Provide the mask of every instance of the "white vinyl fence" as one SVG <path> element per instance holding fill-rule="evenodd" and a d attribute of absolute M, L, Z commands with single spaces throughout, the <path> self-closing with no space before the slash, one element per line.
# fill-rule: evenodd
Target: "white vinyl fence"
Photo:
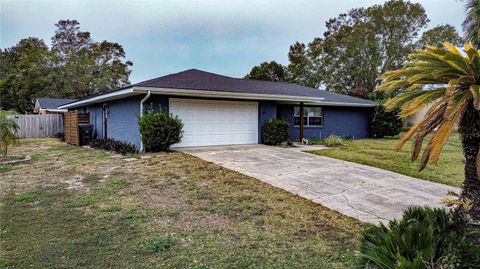
<path fill-rule="evenodd" d="M 19 128 L 17 135 L 17 137 L 22 138 L 34 138 L 51 137 L 60 132 L 63 132 L 64 128 L 63 123 L 63 114 L 53 114 L 49 115 L 12 115 L 7 117 L 13 120 L 18 124 Z"/>

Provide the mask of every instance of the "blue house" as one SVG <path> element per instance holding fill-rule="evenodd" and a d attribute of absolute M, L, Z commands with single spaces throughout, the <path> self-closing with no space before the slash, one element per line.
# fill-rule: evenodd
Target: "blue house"
<path fill-rule="evenodd" d="M 94 126 L 94 134 L 100 138 L 111 138 L 129 142 L 141 147 L 141 138 L 137 120 L 147 108 L 167 111 L 179 117 L 184 122 L 184 132 L 182 142 L 173 146 L 178 147 L 186 147 L 261 143 L 261 131 L 264 121 L 273 118 L 285 119 L 290 123 L 289 132 L 292 139 L 300 141 L 302 137 L 309 138 L 323 138 L 332 135 L 346 136 L 355 139 L 369 137 L 368 117 L 376 103 L 371 101 L 289 83 L 238 79 L 193 69 L 137 83 L 112 92 L 80 100 L 60 106 L 58 108 L 90 113 L 90 121 Z"/>

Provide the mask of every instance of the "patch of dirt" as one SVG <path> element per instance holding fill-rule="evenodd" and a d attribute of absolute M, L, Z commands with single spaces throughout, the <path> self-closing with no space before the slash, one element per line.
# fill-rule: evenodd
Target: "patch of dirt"
<path fill-rule="evenodd" d="M 65 189 L 70 190 L 84 190 L 87 188 L 83 182 L 84 181 L 82 181 L 84 177 L 80 175 L 76 175 L 72 177 L 67 179 L 62 180 L 62 183 L 66 184 L 66 185 Z"/>

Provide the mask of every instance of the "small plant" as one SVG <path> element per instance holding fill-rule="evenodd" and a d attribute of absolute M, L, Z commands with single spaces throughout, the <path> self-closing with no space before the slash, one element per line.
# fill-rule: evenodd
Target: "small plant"
<path fill-rule="evenodd" d="M 434 209 L 426 207 L 413 207 L 404 212 L 403 219 L 391 221 L 388 227 L 383 225 L 369 227 L 362 233 L 361 251 L 364 267 L 385 269 L 396 268 L 414 268 L 418 269 L 441 268 L 477 268 L 480 263 L 480 246 L 474 244 L 468 240 L 466 233 L 462 233 L 455 219 L 454 212 L 443 209 Z"/>
<path fill-rule="evenodd" d="M 146 151 L 164 151 L 169 150 L 171 145 L 175 144 L 180 142 L 183 134 L 183 123 L 178 117 L 166 112 L 153 112 L 152 110 L 148 110 L 146 114 L 138 119 L 142 141 Z"/>
<path fill-rule="evenodd" d="M 126 142 L 107 138 L 109 139 L 95 139 L 91 140 L 90 145 L 91 147 L 95 148 L 99 148 L 115 152 L 123 155 L 130 154 L 138 154 L 139 151 L 135 145 Z"/>
<path fill-rule="evenodd" d="M 6 156 L 8 152 L 8 147 L 10 146 L 14 146 L 19 144 L 18 139 L 16 135 L 18 131 L 19 127 L 16 123 L 16 122 L 8 118 L 7 117 L 7 116 L 12 114 L 12 112 L 8 111 L 0 110 L 0 151 L 1 149 L 3 155 Z"/>
<path fill-rule="evenodd" d="M 152 239 L 151 239 L 143 243 L 138 246 L 138 250 L 143 253 L 150 254 L 161 252 L 168 250 L 173 244 L 174 243 L 174 239 L 169 237 L 157 237 Z"/>
<path fill-rule="evenodd" d="M 289 137 L 288 130 L 289 125 L 286 120 L 278 119 L 268 119 L 264 124 L 262 130 L 262 140 L 264 144 L 271 145 L 278 145 L 284 142 L 289 141 Z"/>
<path fill-rule="evenodd" d="M 32 202 L 36 200 L 37 198 L 37 194 L 32 192 L 33 193 L 16 194 L 14 199 L 18 202 L 24 201 L 25 202 Z"/>
<path fill-rule="evenodd" d="M 343 146 L 345 145 L 344 138 L 335 135 L 331 135 L 325 139 L 324 138 L 323 144 L 329 147 Z"/>

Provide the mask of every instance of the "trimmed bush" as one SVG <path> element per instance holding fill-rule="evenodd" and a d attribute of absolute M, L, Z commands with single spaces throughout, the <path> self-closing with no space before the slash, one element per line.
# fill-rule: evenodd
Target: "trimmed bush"
<path fill-rule="evenodd" d="M 443 209 L 434 209 L 426 207 L 410 207 L 404 214 L 401 220 L 390 221 L 389 226 L 371 226 L 362 233 L 361 251 L 363 259 L 363 265 L 367 268 L 380 268 L 384 269 L 397 268 L 413 268 L 418 269 L 441 268 L 477 268 L 480 263 L 480 246 L 474 244 L 469 241 L 466 235 L 461 232 L 455 220 L 454 213 Z"/>
<path fill-rule="evenodd" d="M 325 139 L 324 138 L 323 144 L 329 147 L 343 146 L 345 145 L 344 138 L 343 138 L 339 136 L 334 135 L 330 135 L 330 136 Z"/>
<path fill-rule="evenodd" d="M 138 119 L 143 144 L 146 151 L 164 151 L 169 150 L 171 145 L 181 142 L 181 140 L 183 133 L 183 123 L 178 117 L 166 112 L 154 112 L 150 110 L 143 116 Z"/>
<path fill-rule="evenodd" d="M 90 146 L 94 148 L 98 148 L 116 152 L 117 153 L 124 155 L 131 154 L 136 154 L 139 152 L 136 146 L 132 144 L 126 142 L 107 138 L 109 139 L 94 139 L 90 141 Z"/>
<path fill-rule="evenodd" d="M 264 144 L 271 145 L 278 145 L 284 142 L 289 141 L 289 137 L 288 130 L 289 125 L 286 120 L 276 119 L 268 119 L 264 124 L 262 128 L 262 140 Z"/>
<path fill-rule="evenodd" d="M 370 136 L 374 138 L 382 138 L 386 136 L 393 136 L 397 135 L 401 132 L 403 125 L 403 120 L 398 116 L 399 110 L 397 109 L 388 112 L 383 104 L 378 104 L 375 108 L 371 115 L 369 120 L 370 130 Z"/>

